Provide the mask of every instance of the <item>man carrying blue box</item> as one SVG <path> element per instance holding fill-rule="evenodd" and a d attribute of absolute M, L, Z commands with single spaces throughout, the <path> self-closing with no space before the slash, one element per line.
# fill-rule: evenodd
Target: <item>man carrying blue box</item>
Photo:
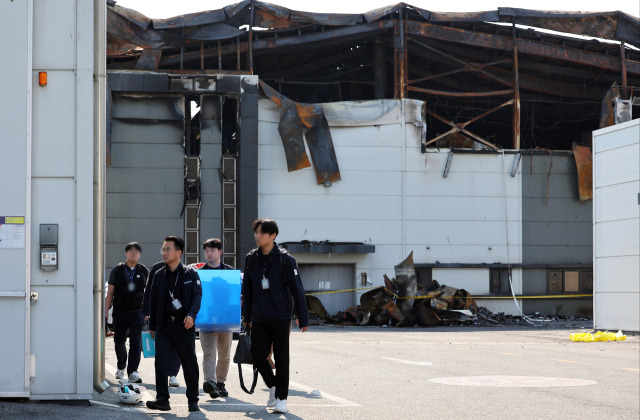
<path fill-rule="evenodd" d="M 304 290 L 295 259 L 284 250 L 280 249 L 274 241 L 280 230 L 273 219 L 258 219 L 252 224 L 258 248 L 247 254 L 242 287 L 242 313 L 245 322 L 251 330 L 251 353 L 254 366 L 260 373 L 271 392 L 266 406 L 274 408 L 274 413 L 287 413 L 287 401 L 289 382 L 289 337 L 294 302 L 300 328 L 302 332 L 308 331 L 309 319 Z M 274 374 L 267 358 L 273 345 L 276 373 Z"/>
<path fill-rule="evenodd" d="M 209 394 L 211 398 L 226 397 L 229 395 L 225 385 L 230 363 L 230 353 L 233 336 L 233 332 L 227 331 L 205 331 L 201 329 L 200 334 L 200 340 L 203 352 L 203 369 L 204 379 L 203 388 L 204 392 Z M 205 257 L 207 263 L 199 270 L 234 270 L 234 267 L 225 264 L 220 261 L 223 253 L 223 248 L 221 240 L 217 238 L 211 238 L 203 242 L 203 246 Z"/>

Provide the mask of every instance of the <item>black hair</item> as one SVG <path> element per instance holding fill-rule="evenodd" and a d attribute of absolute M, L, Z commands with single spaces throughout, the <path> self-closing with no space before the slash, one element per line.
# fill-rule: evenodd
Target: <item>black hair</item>
<path fill-rule="evenodd" d="M 260 226 L 262 232 L 270 235 L 272 234 L 276 234 L 276 237 L 279 233 L 279 230 L 276 221 L 272 219 L 264 218 L 259 218 L 254 221 L 252 227 L 255 233 Z"/>
<path fill-rule="evenodd" d="M 142 249 L 139 243 L 135 242 L 129 242 L 125 247 L 125 252 L 127 252 L 131 249 L 134 248 L 138 250 L 140 252 L 142 252 Z"/>
<path fill-rule="evenodd" d="M 184 249 L 185 243 L 183 239 L 179 237 L 175 236 L 168 236 L 163 240 L 166 242 L 173 242 L 176 248 L 182 252 L 183 253 L 184 253 Z"/>
<path fill-rule="evenodd" d="M 202 247 L 203 245 L 203 249 L 210 248 L 221 250 L 223 249 L 222 241 L 218 238 L 210 238 L 203 242 Z"/>

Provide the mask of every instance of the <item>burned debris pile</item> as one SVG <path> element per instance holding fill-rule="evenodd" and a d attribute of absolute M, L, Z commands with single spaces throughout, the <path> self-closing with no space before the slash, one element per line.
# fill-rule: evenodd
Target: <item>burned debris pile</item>
<path fill-rule="evenodd" d="M 409 326 L 420 325 L 424 326 L 447 325 L 473 325 L 476 321 L 479 310 L 476 303 L 467 291 L 440 284 L 434 280 L 429 290 L 417 282 L 415 269 L 413 261 L 413 252 L 405 260 L 395 267 L 396 278 L 390 279 L 385 275 L 384 280 L 385 285 L 373 289 L 363 294 L 360 299 L 360 305 L 351 306 L 344 311 L 333 315 L 328 314 L 321 302 L 316 296 L 307 295 L 307 303 L 310 313 L 315 316 L 317 322 L 341 323 L 347 325 L 370 325 Z"/>

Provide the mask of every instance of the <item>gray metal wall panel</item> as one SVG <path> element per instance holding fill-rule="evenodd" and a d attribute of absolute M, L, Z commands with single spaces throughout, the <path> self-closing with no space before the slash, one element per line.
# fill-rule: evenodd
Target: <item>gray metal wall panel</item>
<path fill-rule="evenodd" d="M 114 95 L 113 119 L 120 119 L 164 120 L 170 120 L 183 121 L 185 105 L 183 96 L 179 95 L 175 96 L 147 95 L 126 96 L 118 95 Z"/>
<path fill-rule="evenodd" d="M 525 269 L 522 270 L 523 282 L 523 294 L 536 295 L 545 295 L 547 290 L 546 279 L 546 270 L 542 269 Z"/>
<path fill-rule="evenodd" d="M 355 280 L 355 266 L 350 264 L 300 264 L 299 269 L 304 288 L 306 292 L 319 291 L 324 291 L 319 288 L 319 282 L 329 282 L 330 286 L 330 290 L 344 290 L 353 288 Z M 322 303 L 329 314 L 334 315 L 339 311 L 343 311 L 355 303 L 355 292 L 340 293 L 320 295 L 316 296 Z"/>
<path fill-rule="evenodd" d="M 137 167 L 166 169 L 167 168 L 184 168 L 184 155 L 182 145 L 174 144 L 152 144 L 148 143 L 144 144 L 128 143 L 112 143 L 111 153 L 112 161 L 112 166 L 108 169 L 112 171 L 116 168 L 132 168 Z"/>
<path fill-rule="evenodd" d="M 523 156 L 521 164 L 523 189 L 522 231 L 523 251 L 523 264 L 592 264 L 592 236 L 591 232 L 592 212 L 592 202 L 579 202 L 578 197 L 577 170 L 573 156 Z M 551 173 L 549 180 L 548 205 L 545 204 L 547 192 L 547 174 L 551 164 Z M 531 278 L 532 283 L 543 280 Z"/>
<path fill-rule="evenodd" d="M 184 123 L 182 119 L 184 103 L 183 97 L 151 96 L 128 97 L 115 95 L 113 105 L 114 117 L 139 118 L 135 120 L 114 120 L 112 142 L 112 166 L 107 169 L 106 267 L 110 268 L 123 259 L 124 245 L 132 240 L 143 244 L 143 261 L 154 262 L 161 259 L 159 253 L 163 239 L 169 235 L 184 236 L 184 220 L 181 214 L 184 195 L 184 151 L 183 147 Z"/>
<path fill-rule="evenodd" d="M 184 172 L 183 168 L 165 169 L 125 168 L 116 168 L 112 170 L 107 169 L 107 192 L 125 192 L 183 194 L 184 186 Z"/>
<path fill-rule="evenodd" d="M 222 239 L 221 218 L 201 218 L 200 223 L 201 242 L 209 238 L 217 238 Z M 202 249 L 201 251 L 200 251 L 202 256 Z M 202 217 L 202 212 L 200 216 Z"/>
<path fill-rule="evenodd" d="M 591 223 L 581 221 L 571 222 L 547 222 L 529 221 L 523 224 L 523 237 L 527 238 L 526 244 L 530 246 L 565 245 L 569 246 L 590 244 L 592 241 Z"/>
<path fill-rule="evenodd" d="M 570 172 L 564 174 L 552 173 L 549 178 L 548 195 L 549 198 L 573 198 L 578 202 L 578 195 L 577 172 Z M 523 197 L 533 197 L 542 198 L 544 206 L 544 200 L 547 194 L 547 174 L 535 173 L 531 175 L 526 170 L 523 174 Z"/>
<path fill-rule="evenodd" d="M 592 266 L 592 259 L 593 247 L 590 245 L 547 245 L 543 246 L 537 245 L 524 245 L 522 251 L 524 264 L 548 264 L 552 265 L 575 264 L 583 264 L 587 266 Z"/>
<path fill-rule="evenodd" d="M 217 167 L 213 168 L 201 169 L 201 186 L 203 194 L 214 194 L 221 195 L 222 187 L 218 170 L 220 168 Z M 205 161 L 203 156 L 203 158 L 203 164 Z"/>
<path fill-rule="evenodd" d="M 176 218 L 181 213 L 184 195 L 182 193 L 164 194 L 140 193 L 114 193 L 107 193 L 106 200 L 106 211 L 110 218 L 125 218 L 129 217 L 136 218 Z"/>
<path fill-rule="evenodd" d="M 522 311 L 526 314 L 533 314 L 537 312 L 544 315 L 557 316 L 572 316 L 593 317 L 593 299 L 588 297 L 586 298 L 580 298 L 560 299 L 560 298 L 544 300 L 540 299 L 524 299 L 522 305 Z"/>
<path fill-rule="evenodd" d="M 141 218 L 117 218 L 109 217 L 106 235 L 107 243 L 121 244 L 122 251 L 127 243 L 133 241 L 155 244 L 159 250 L 165 236 L 174 235 L 182 237 L 184 234 L 184 223 L 182 218 L 151 219 Z"/>
<path fill-rule="evenodd" d="M 216 218 L 220 220 L 222 211 L 221 208 L 221 194 L 201 194 L 202 203 L 200 213 L 200 218 L 203 219 L 209 218 L 208 219 Z"/>
<path fill-rule="evenodd" d="M 217 170 L 220 166 L 220 160 L 222 153 L 221 146 L 220 142 L 216 144 L 201 144 L 201 169 L 213 169 Z"/>
<path fill-rule="evenodd" d="M 527 212 L 527 222 L 564 222 L 587 221 L 592 217 L 592 202 L 590 201 L 576 203 L 576 198 L 569 198 L 555 197 L 549 200 L 548 205 L 545 205 L 545 197 L 523 197 L 522 202 L 523 211 Z M 530 211 L 533 209 L 538 209 L 535 211 Z"/>
<path fill-rule="evenodd" d="M 181 121 L 150 121 L 138 120 L 140 121 L 114 119 L 112 123 L 112 144 L 117 143 L 147 143 L 156 144 L 165 143 L 176 144 L 182 146 L 184 133 L 184 123 Z"/>
<path fill-rule="evenodd" d="M 220 97 L 208 95 L 202 97 L 201 110 L 201 184 L 202 190 L 200 216 L 200 242 L 210 238 L 222 238 L 222 222 L 221 218 L 222 210 L 222 186 L 219 171 L 221 163 L 222 149 L 222 136 L 220 122 Z M 201 246 L 199 246 L 199 254 L 204 261 L 204 254 Z"/>

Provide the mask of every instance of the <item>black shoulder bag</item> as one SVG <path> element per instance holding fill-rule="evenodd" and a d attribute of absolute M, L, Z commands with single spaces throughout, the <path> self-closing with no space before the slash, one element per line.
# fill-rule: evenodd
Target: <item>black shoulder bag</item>
<path fill-rule="evenodd" d="M 249 394 L 253 394 L 257 383 L 258 375 L 257 369 L 253 366 L 251 352 L 251 346 L 250 329 L 243 327 L 243 331 L 239 335 L 238 342 L 233 360 L 238 366 L 240 385 L 243 391 Z M 251 389 L 248 391 L 244 384 L 242 368 L 242 364 L 247 364 L 252 365 L 253 373 L 253 379 Z"/>

